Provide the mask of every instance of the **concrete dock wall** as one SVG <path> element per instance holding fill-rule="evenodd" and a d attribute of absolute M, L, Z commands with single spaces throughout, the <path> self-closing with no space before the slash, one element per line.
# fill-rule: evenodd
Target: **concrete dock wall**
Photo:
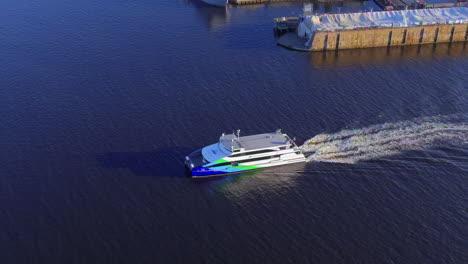
<path fill-rule="evenodd" d="M 315 51 L 333 50 L 378 47 L 409 45 L 425 44 L 434 43 L 449 42 L 468 41 L 468 24 L 456 24 L 448 25 L 429 25 L 412 27 L 398 28 L 379 28 L 333 31 L 318 31 L 313 34 L 310 50 Z"/>

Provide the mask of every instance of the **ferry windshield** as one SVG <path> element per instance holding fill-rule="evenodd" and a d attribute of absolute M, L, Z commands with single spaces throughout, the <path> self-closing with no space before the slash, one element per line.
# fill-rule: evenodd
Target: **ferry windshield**
<path fill-rule="evenodd" d="M 190 159 L 190 160 L 194 166 L 195 167 L 201 166 L 208 163 L 204 158 L 202 154 L 202 153 L 201 149 L 192 153 L 188 156 Z"/>

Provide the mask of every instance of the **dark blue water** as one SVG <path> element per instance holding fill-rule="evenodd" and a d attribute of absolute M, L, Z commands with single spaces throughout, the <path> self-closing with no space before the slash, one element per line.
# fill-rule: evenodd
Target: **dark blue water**
<path fill-rule="evenodd" d="M 301 5 L 288 3 L 221 9 L 210 7 L 197 0 L 3 0 L 0 7 L 0 263 L 196 263 L 466 263 L 468 259 L 468 151 L 466 126 L 468 107 L 468 48 L 466 43 L 344 51 L 328 53 L 298 53 L 276 47 L 272 19 L 279 16 L 300 14 Z M 240 128 L 244 135 L 282 129 L 302 142 L 320 133 L 337 134 L 341 131 L 441 116 L 456 128 L 457 142 L 436 131 L 430 133 L 441 136 L 436 145 L 422 140 L 427 134 L 407 133 L 392 142 L 405 145 L 390 155 L 378 155 L 353 163 L 317 162 L 270 169 L 201 182 L 184 177 L 183 157 L 195 149 L 217 141 L 220 134 Z M 372 2 L 352 2 L 340 7 L 340 12 L 376 8 Z M 318 5 L 319 12 L 336 11 L 337 6 Z M 407 143 L 415 135 L 418 144 Z"/>

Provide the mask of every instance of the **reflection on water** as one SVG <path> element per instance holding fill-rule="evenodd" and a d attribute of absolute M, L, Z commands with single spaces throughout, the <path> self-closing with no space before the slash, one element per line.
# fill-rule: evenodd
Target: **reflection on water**
<path fill-rule="evenodd" d="M 343 67 L 361 64 L 367 64 L 371 63 L 378 64 L 384 64 L 390 62 L 413 59 L 431 59 L 441 57 L 446 57 L 467 56 L 467 46 L 466 42 L 458 42 L 456 43 L 440 43 L 436 45 L 420 45 L 377 48 L 357 49 L 322 52 L 312 52 L 310 55 L 310 62 L 313 67 Z"/>
<path fill-rule="evenodd" d="M 216 177 L 196 182 L 203 183 L 209 181 L 208 184 L 210 189 L 225 194 L 226 197 L 239 198 L 245 197 L 253 193 L 264 193 L 270 195 L 277 194 L 281 194 L 293 187 L 297 184 L 297 179 L 303 175 L 307 164 L 302 163 L 288 165 L 261 169 L 239 174 L 234 174 L 223 177 Z"/>
<path fill-rule="evenodd" d="M 201 16 L 200 16 L 203 20 L 210 30 L 215 30 L 221 28 L 226 25 L 229 21 L 229 8 L 223 8 L 210 5 L 205 3 L 200 0 L 187 0 L 189 5 L 193 5 Z"/>

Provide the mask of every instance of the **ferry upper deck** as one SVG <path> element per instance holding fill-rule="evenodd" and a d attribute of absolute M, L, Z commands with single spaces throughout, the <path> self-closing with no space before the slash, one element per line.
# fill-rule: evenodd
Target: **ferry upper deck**
<path fill-rule="evenodd" d="M 239 137 L 233 134 L 223 135 L 220 137 L 220 141 L 221 145 L 229 151 L 235 152 L 242 151 L 249 151 L 253 150 L 269 148 L 287 146 L 295 146 L 295 143 L 287 135 L 282 133 L 279 129 L 277 132 L 267 133 L 247 136 Z"/>

